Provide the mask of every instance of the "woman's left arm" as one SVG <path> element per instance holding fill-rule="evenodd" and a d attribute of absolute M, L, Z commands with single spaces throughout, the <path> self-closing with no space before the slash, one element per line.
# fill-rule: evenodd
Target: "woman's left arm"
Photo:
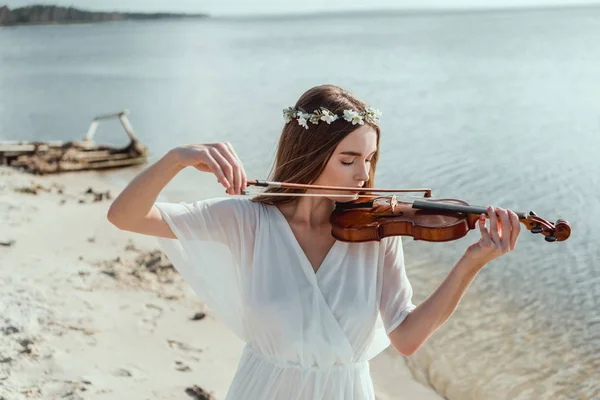
<path fill-rule="evenodd" d="M 451 316 L 469 286 L 479 271 L 489 262 L 515 249 L 520 230 L 520 221 L 514 212 L 500 208 L 495 209 L 490 206 L 487 210 L 490 221 L 490 231 L 486 227 L 486 219 L 484 215 L 480 215 L 479 224 L 481 238 L 467 249 L 465 253 L 452 269 L 440 286 L 423 302 L 407 315 L 404 321 L 389 334 L 390 341 L 395 349 L 404 355 L 411 355 Z"/>

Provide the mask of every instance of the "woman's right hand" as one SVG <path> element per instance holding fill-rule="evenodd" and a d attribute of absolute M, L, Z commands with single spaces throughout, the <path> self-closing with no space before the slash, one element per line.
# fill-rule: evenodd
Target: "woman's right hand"
<path fill-rule="evenodd" d="M 228 194 L 241 194 L 241 190 L 246 190 L 247 180 L 245 171 L 242 164 L 230 143 L 224 142 L 219 143 L 197 144 L 191 144 L 178 147 L 172 150 L 175 153 L 178 164 L 184 167 L 191 166 L 203 172 L 212 172 L 217 177 L 219 182 L 226 188 Z"/>

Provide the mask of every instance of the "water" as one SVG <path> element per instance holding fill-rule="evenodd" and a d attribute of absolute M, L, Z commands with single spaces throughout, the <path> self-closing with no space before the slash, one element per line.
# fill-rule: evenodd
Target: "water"
<path fill-rule="evenodd" d="M 383 111 L 381 159 L 376 182 L 379 187 L 432 187 L 434 196 L 460 198 L 477 205 L 491 204 L 535 213 L 551 221 L 564 217 L 574 228 L 569 241 L 550 244 L 524 230 L 514 252 L 490 264 L 479 274 L 453 316 L 408 363 L 414 374 L 449 399 L 588 399 L 600 397 L 600 252 L 593 224 L 600 219 L 600 25 L 600 8 L 543 11 L 410 15 L 396 13 L 289 18 L 220 19 L 196 21 L 163 21 L 85 25 L 0 28 L 0 139 L 75 139 L 83 136 L 93 115 L 129 108 L 132 112 L 130 119 L 141 140 L 149 146 L 153 161 L 178 144 L 227 140 L 234 145 L 251 178 L 266 178 L 282 125 L 281 109 L 293 104 L 303 91 L 317 84 L 332 83 L 343 86 Z M 468 245 L 478 240 L 476 231 L 463 239 L 441 245 L 404 240 L 408 271 L 418 303 L 428 296 L 441 282 Z M 163 191 L 173 202 L 224 194 L 213 177 L 187 169 Z M 127 138 L 116 122 L 101 123 L 97 141 L 125 145 Z M 126 183 L 137 169 L 108 174 L 113 179 Z"/>

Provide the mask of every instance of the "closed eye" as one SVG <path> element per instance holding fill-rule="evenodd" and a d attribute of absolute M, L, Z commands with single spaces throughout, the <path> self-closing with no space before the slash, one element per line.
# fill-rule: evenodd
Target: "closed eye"
<path fill-rule="evenodd" d="M 350 166 L 354 164 L 354 160 L 351 162 L 347 162 L 341 161 L 342 164 L 346 166 Z M 370 160 L 366 160 L 364 161 L 369 163 L 372 161 Z"/>

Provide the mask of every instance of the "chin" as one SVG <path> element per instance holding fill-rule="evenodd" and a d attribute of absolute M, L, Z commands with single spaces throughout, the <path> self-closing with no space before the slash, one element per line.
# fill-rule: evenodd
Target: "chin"
<path fill-rule="evenodd" d="M 333 202 L 337 202 L 344 203 L 354 201 L 358 199 L 358 196 L 357 198 L 347 197 L 346 196 L 342 197 L 332 196 L 328 196 L 329 199 L 335 201 Z"/>

